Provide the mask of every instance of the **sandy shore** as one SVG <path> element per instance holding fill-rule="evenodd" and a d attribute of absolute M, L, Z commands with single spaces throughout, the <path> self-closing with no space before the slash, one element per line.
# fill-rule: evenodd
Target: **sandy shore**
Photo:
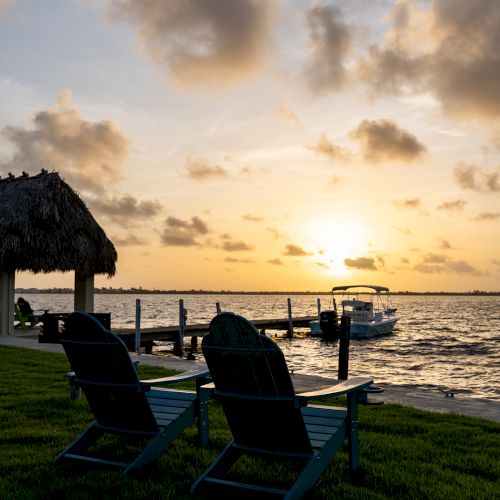
<path fill-rule="evenodd" d="M 410 386 L 386 385 L 381 386 L 385 391 L 381 394 L 370 395 L 369 399 L 373 401 L 381 400 L 387 403 L 393 403 L 425 410 L 443 413 L 453 413 L 500 422 L 500 402 L 487 399 L 472 398 L 464 394 L 457 394 L 453 397 L 449 397 L 438 391 L 423 390 Z M 32 349 L 49 352 L 64 352 L 61 345 L 57 344 L 38 343 L 38 332 L 17 332 L 12 336 L 0 335 L 0 345 L 7 345 Z M 164 357 L 143 354 L 140 356 L 132 355 L 132 359 L 139 359 L 141 363 L 154 366 L 160 366 L 175 370 L 183 371 L 200 365 L 199 362 L 170 357 Z M 327 378 L 298 374 L 293 374 L 293 380 L 298 392 L 330 386 L 333 381 Z"/>

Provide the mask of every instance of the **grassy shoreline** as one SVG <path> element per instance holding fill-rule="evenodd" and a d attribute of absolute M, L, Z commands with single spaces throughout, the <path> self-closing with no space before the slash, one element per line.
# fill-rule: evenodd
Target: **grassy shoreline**
<path fill-rule="evenodd" d="M 189 487 L 218 454 L 230 437 L 223 414 L 215 401 L 210 403 L 210 448 L 204 451 L 196 447 L 196 427 L 192 426 L 154 463 L 127 477 L 113 470 L 89 468 L 74 464 L 52 465 L 51 460 L 93 420 L 84 397 L 78 401 L 71 400 L 63 374 L 70 369 L 65 355 L 0 345 L 0 363 L 3 375 L 0 381 L 0 499 L 47 498 L 190 498 Z M 360 407 L 360 438 L 363 475 L 354 482 L 349 479 L 346 451 L 337 455 L 308 498 L 425 498 L 434 499 L 467 498 L 475 499 L 500 497 L 500 424 L 475 418 L 433 413 L 388 404 L 381 407 Z M 273 481 L 276 476 L 285 478 L 291 471 L 259 463 L 249 462 L 243 465 L 247 474 L 262 476 L 263 481 Z M 164 369 L 141 366 L 141 377 L 147 378 L 165 375 Z M 120 444 L 113 441 L 106 444 L 120 450 Z"/>

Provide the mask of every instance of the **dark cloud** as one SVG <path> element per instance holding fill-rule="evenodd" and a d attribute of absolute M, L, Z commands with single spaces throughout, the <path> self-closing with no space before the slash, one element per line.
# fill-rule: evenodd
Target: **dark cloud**
<path fill-rule="evenodd" d="M 282 261 L 278 258 L 276 258 L 268 260 L 268 264 L 269 263 L 273 265 L 281 266 L 284 265 Z"/>
<path fill-rule="evenodd" d="M 13 145 L 16 150 L 12 158 L 0 164 L 0 171 L 5 172 L 11 170 L 25 171 L 31 174 L 38 173 L 42 167 L 50 171 L 57 170 L 77 190 L 95 194 L 100 194 L 120 180 L 128 152 L 129 141 L 111 121 L 92 122 L 85 120 L 77 109 L 71 105 L 71 92 L 65 91 L 60 94 L 57 105 L 54 109 L 47 109 L 35 113 L 32 122 L 32 128 L 6 126 L 1 132 Z"/>
<path fill-rule="evenodd" d="M 287 245 L 284 252 L 283 251 L 283 255 L 288 256 L 309 256 L 313 254 L 309 252 L 307 252 L 299 246 L 292 244 L 288 244 L 290 245 Z"/>
<path fill-rule="evenodd" d="M 159 65 L 168 69 L 173 80 L 180 85 L 197 86 L 230 83 L 255 72 L 261 67 L 270 51 L 270 29 L 276 13 L 276 2 L 272 0 L 156 0 L 141 1 L 131 0 L 113 0 L 110 5 L 115 19 L 124 19 L 130 21 L 135 27 L 142 43 L 150 57 Z"/>
<path fill-rule="evenodd" d="M 347 78 L 347 73 L 345 65 L 345 60 L 351 49 L 351 37 L 348 26 L 342 21 L 340 10 L 332 6 L 315 5 L 306 12 L 306 20 L 309 28 L 311 52 L 310 58 L 303 71 L 304 76 L 310 88 L 315 92 L 320 93 L 331 90 L 340 90 L 344 85 Z"/>
<path fill-rule="evenodd" d="M 140 220 L 146 220 L 156 216 L 162 211 L 162 205 L 157 200 L 149 201 L 140 201 L 128 194 L 118 197 L 119 196 L 108 197 L 104 196 L 89 199 L 89 203 L 90 207 L 95 214 L 103 216 L 116 223 L 124 226 L 128 226 L 135 221 Z"/>
<path fill-rule="evenodd" d="M 438 206 L 437 209 L 440 210 L 450 212 L 462 212 L 464 209 L 467 203 L 465 200 L 460 199 L 452 201 L 446 202 L 445 202 Z"/>
<path fill-rule="evenodd" d="M 479 167 L 463 162 L 459 162 L 454 169 L 454 176 L 459 185 L 464 189 L 468 189 L 483 192 L 500 192 L 500 168 L 498 168 L 494 171 L 488 171 Z"/>
<path fill-rule="evenodd" d="M 176 217 L 170 216 L 165 220 L 163 230 L 160 236 L 163 244 L 169 246 L 200 246 L 199 237 L 206 235 L 210 230 L 206 222 L 196 216 L 193 217 L 189 220 L 184 220 Z"/>
<path fill-rule="evenodd" d="M 472 220 L 479 221 L 491 221 L 500 219 L 500 212 L 483 212 L 479 214 Z"/>
<path fill-rule="evenodd" d="M 371 163 L 378 163 L 382 161 L 401 161 L 406 163 L 421 159 L 427 149 L 414 135 L 398 127 L 396 123 L 390 120 L 379 119 L 381 120 L 363 120 L 358 127 L 358 128 L 350 132 L 350 138 L 358 141 L 362 147 L 365 160 Z"/>
<path fill-rule="evenodd" d="M 474 275 L 478 276 L 484 274 L 465 261 L 452 259 L 445 255 L 435 254 L 430 253 L 423 257 L 422 262 L 414 266 L 414 270 L 426 274 L 447 274 Z"/>
<path fill-rule="evenodd" d="M 307 148 L 316 153 L 325 157 L 331 161 L 340 160 L 348 160 L 351 155 L 350 151 L 342 147 L 335 144 L 327 139 L 325 135 L 321 135 L 321 136 L 316 143 Z"/>
<path fill-rule="evenodd" d="M 365 257 L 361 257 L 353 259 L 348 258 L 344 259 L 344 265 L 349 268 L 359 269 L 364 270 L 377 270 L 374 259 Z"/>
<path fill-rule="evenodd" d="M 201 159 L 188 158 L 186 165 L 186 169 L 188 177 L 195 180 L 205 180 L 213 178 L 225 178 L 229 176 L 228 171 L 218 165 L 212 165 Z"/>
<path fill-rule="evenodd" d="M 360 76 L 377 92 L 392 93 L 396 92 L 429 91 L 437 97 L 448 114 L 461 119 L 498 119 L 500 114 L 500 21 L 498 2 L 494 0 L 433 0 L 428 7 L 418 11 L 415 3 L 405 0 L 396 3 L 392 15 L 392 27 L 383 43 L 372 48 L 369 55 L 360 63 Z"/>

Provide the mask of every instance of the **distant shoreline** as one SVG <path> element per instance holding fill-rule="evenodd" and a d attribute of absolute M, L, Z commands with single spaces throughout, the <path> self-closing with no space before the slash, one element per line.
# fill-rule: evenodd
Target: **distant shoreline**
<path fill-rule="evenodd" d="M 220 290 L 153 290 L 138 288 L 123 289 L 105 288 L 96 288 L 94 294 L 139 294 L 162 295 L 264 295 L 330 295 L 329 291 L 242 291 Z M 463 296 L 500 296 L 500 291 L 482 291 L 477 290 L 469 292 L 427 292 L 405 291 L 399 291 L 389 292 L 394 296 Z M 47 289 L 25 288 L 16 288 L 15 293 L 18 294 L 73 294 L 74 290 L 70 288 L 53 288 Z"/>

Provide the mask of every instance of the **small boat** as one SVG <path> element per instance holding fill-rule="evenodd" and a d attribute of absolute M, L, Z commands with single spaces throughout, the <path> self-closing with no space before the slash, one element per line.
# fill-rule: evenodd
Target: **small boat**
<path fill-rule="evenodd" d="M 326 327 L 321 328 L 322 323 L 329 327 L 332 323 L 332 317 L 335 324 L 340 314 L 351 317 L 351 339 L 363 339 L 392 333 L 394 327 L 399 318 L 395 315 L 396 309 L 391 307 L 389 289 L 381 286 L 363 285 L 350 285 L 332 287 L 332 302 L 333 310 L 320 313 L 320 319 L 309 322 L 312 336 L 325 336 Z M 337 308 L 338 303 L 342 309 L 340 313 Z"/>

